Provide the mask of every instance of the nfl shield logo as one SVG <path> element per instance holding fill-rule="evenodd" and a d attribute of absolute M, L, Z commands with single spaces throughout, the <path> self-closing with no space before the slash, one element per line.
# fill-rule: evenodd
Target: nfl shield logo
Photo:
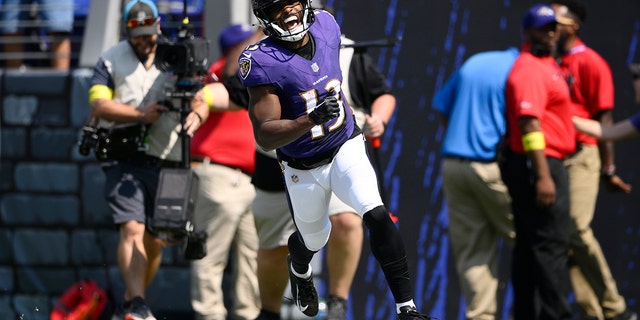
<path fill-rule="evenodd" d="M 317 63 L 315 61 L 311 66 L 311 67 L 314 72 L 318 72 L 319 71 L 319 67 Z"/>

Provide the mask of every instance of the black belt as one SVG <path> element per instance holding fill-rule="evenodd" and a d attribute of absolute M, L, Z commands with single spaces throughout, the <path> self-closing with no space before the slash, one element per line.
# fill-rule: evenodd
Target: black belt
<path fill-rule="evenodd" d="M 236 170 L 238 170 L 245 174 L 249 176 L 253 175 L 252 174 L 238 167 L 232 166 L 233 165 L 224 164 L 213 161 L 211 161 L 211 159 L 206 158 L 194 156 L 192 156 L 191 159 L 192 162 L 204 163 L 205 161 L 205 159 L 209 159 L 208 160 L 209 163 L 226 167 Z"/>
<path fill-rule="evenodd" d="M 579 153 L 583 148 L 583 143 L 579 143 L 579 141 L 576 145 L 575 151 L 571 153 L 567 155 L 566 155 L 565 159 L 567 159 L 572 157 Z"/>
<path fill-rule="evenodd" d="M 122 160 L 136 165 L 149 166 L 159 168 L 182 168 L 182 163 L 178 161 L 172 161 L 164 159 L 161 159 L 157 157 L 148 155 L 144 154 L 146 155 L 141 155 L 132 157 Z"/>
<path fill-rule="evenodd" d="M 497 161 L 494 159 L 483 159 L 464 157 L 452 155 L 445 155 L 445 158 L 459 161 L 464 162 L 471 162 L 488 163 L 492 163 Z"/>

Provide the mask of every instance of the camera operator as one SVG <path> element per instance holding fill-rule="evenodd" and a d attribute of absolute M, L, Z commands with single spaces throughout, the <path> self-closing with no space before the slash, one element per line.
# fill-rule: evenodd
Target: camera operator
<path fill-rule="evenodd" d="M 123 16 L 126 39 L 104 52 L 95 67 L 89 92 L 89 99 L 93 117 L 100 119 L 99 126 L 108 129 L 109 134 L 119 139 L 112 139 L 102 163 L 103 170 L 106 176 L 105 195 L 119 231 L 119 242 L 117 250 L 117 258 L 125 287 L 123 309 L 125 319 L 155 319 L 145 302 L 145 290 L 152 280 L 161 263 L 163 241 L 146 228 L 145 223 L 153 212 L 158 180 L 161 168 L 182 166 L 180 134 L 182 130 L 191 136 L 209 114 L 209 110 L 201 95 L 191 101 L 191 111 L 186 117 L 182 126 L 180 112 L 174 112 L 160 102 L 166 97 L 165 91 L 170 85 L 168 74 L 161 72 L 154 64 L 154 57 L 160 30 L 160 20 L 157 7 L 151 0 L 133 0 L 124 5 Z"/>

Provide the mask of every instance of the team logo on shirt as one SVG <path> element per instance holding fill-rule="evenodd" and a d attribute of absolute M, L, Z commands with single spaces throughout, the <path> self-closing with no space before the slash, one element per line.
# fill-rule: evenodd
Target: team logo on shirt
<path fill-rule="evenodd" d="M 531 109 L 532 107 L 532 103 L 528 101 L 524 101 L 520 102 L 520 108 L 523 109 Z"/>
<path fill-rule="evenodd" d="M 315 72 L 318 72 L 319 71 L 319 67 L 317 63 L 315 62 L 311 65 L 311 69 Z"/>
<path fill-rule="evenodd" d="M 241 79 L 246 79 L 251 69 L 251 59 L 243 57 L 239 59 L 239 66 L 240 76 L 243 78 Z"/>
<path fill-rule="evenodd" d="M 297 183 L 299 182 L 299 178 L 298 176 L 294 174 L 294 175 L 291 176 L 291 179 L 293 183 Z"/>

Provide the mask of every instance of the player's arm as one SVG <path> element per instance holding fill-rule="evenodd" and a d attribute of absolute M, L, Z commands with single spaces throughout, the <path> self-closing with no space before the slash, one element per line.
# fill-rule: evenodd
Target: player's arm
<path fill-rule="evenodd" d="M 290 143 L 297 139 L 316 125 L 308 114 L 303 115 L 293 120 L 287 119 L 281 119 L 281 106 L 277 92 L 277 88 L 273 86 L 264 85 L 248 88 L 250 97 L 249 108 L 249 114 L 252 124 L 256 142 L 265 150 L 272 150 Z"/>

